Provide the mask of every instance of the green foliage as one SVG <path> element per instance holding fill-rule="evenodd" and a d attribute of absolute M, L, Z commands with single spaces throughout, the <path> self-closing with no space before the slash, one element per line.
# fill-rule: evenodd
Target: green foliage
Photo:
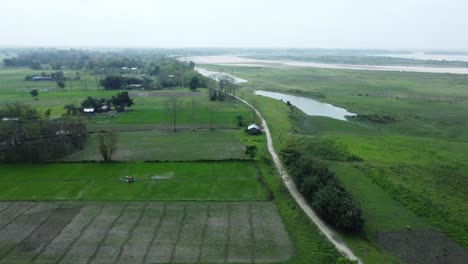
<path fill-rule="evenodd" d="M 379 114 L 357 114 L 359 115 L 349 117 L 352 120 L 354 120 L 362 122 L 369 122 L 385 124 L 395 122 L 396 120 L 392 117 L 387 115 Z"/>
<path fill-rule="evenodd" d="M 189 87 L 191 91 L 195 91 L 198 88 L 202 86 L 200 78 L 198 76 L 194 76 L 190 79 L 189 83 Z"/>
<path fill-rule="evenodd" d="M 111 103 L 110 100 L 103 98 L 98 99 L 90 96 L 89 95 L 86 99 L 81 102 L 81 108 L 91 108 L 96 109 L 100 108 L 105 105 L 107 105 Z M 72 105 L 68 105 L 68 109 L 69 107 L 72 111 L 70 112 L 74 112 L 73 109 Z M 68 115 L 68 110 L 66 105 L 67 113 Z"/>
<path fill-rule="evenodd" d="M 311 144 L 303 144 L 307 142 L 298 138 L 298 140 L 293 140 L 282 149 L 280 153 L 299 190 L 304 197 L 323 219 L 330 224 L 344 231 L 358 233 L 362 231 L 364 223 L 362 216 L 362 212 L 358 203 L 354 201 L 350 193 L 343 188 L 333 172 L 329 170 L 327 165 L 316 158 L 310 151 Z"/>
<path fill-rule="evenodd" d="M 245 125 L 244 121 L 244 117 L 240 114 L 239 114 L 237 115 L 236 116 L 236 122 L 238 127 L 243 127 Z"/>
<path fill-rule="evenodd" d="M 41 63 L 38 61 L 32 61 L 31 64 L 31 69 L 36 70 L 40 70 L 41 68 Z"/>
<path fill-rule="evenodd" d="M 357 260 L 353 260 L 343 257 L 341 257 L 337 259 L 336 264 L 358 264 L 358 261 Z"/>
<path fill-rule="evenodd" d="M 143 81 L 142 79 L 135 77 L 127 77 L 120 75 L 109 75 L 104 78 L 104 79 L 100 81 L 100 85 L 105 89 L 109 90 L 113 90 L 128 89 L 132 87 L 129 85 L 141 85 Z"/>
<path fill-rule="evenodd" d="M 64 108 L 66 111 L 66 115 L 69 116 L 75 116 L 79 114 L 81 110 L 82 109 L 78 107 L 74 104 L 68 104 L 64 106 Z"/>
<path fill-rule="evenodd" d="M 12 103 L 0 109 L 0 141 L 2 144 L 0 147 L 0 161 L 13 162 L 37 162 L 59 157 L 63 156 L 70 150 L 82 147 L 86 136 L 86 128 L 81 120 L 71 119 L 50 120 L 42 118 L 38 111 L 28 106 L 17 103 Z"/>
<path fill-rule="evenodd" d="M 248 145 L 250 146 L 246 146 L 245 155 L 247 155 L 250 159 L 254 159 L 257 153 L 257 149 L 258 150 L 256 145 Z"/>
<path fill-rule="evenodd" d="M 36 89 L 32 89 L 30 93 L 32 97 L 36 100 L 38 100 L 38 98 L 37 98 L 39 94 L 39 91 Z"/>
<path fill-rule="evenodd" d="M 48 118 L 46 119 L 50 118 L 51 112 L 52 114 L 52 108 L 51 110 L 50 108 L 46 110 L 44 114 L 45 118 Z"/>
<path fill-rule="evenodd" d="M 56 82 L 58 87 L 61 89 L 65 88 L 65 86 L 66 86 L 64 81 L 58 80 Z"/>

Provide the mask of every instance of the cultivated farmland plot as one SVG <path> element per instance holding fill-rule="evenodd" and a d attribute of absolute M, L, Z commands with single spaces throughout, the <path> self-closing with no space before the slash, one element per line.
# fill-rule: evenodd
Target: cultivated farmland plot
<path fill-rule="evenodd" d="M 7 203 L 3 201 L 0 205 L 0 263 L 101 263 L 227 263 L 263 263 L 285 261 L 291 257 L 293 252 L 292 246 L 274 204 L 270 202 L 240 203 L 162 203 L 152 202 L 106 203 L 43 203 L 21 202 Z"/>

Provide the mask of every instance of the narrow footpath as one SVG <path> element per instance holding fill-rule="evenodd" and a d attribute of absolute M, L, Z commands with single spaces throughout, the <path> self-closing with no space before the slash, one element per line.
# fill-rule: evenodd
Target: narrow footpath
<path fill-rule="evenodd" d="M 249 103 L 243 99 L 236 96 L 233 96 L 238 100 L 242 102 L 248 106 L 253 109 L 262 122 L 262 126 L 267 138 L 268 149 L 273 159 L 276 168 L 289 192 L 298 204 L 311 220 L 326 237 L 335 247 L 342 255 L 352 260 L 357 260 L 360 264 L 362 262 L 352 251 L 336 234 L 333 230 L 324 223 L 307 203 L 301 194 L 300 194 L 291 178 L 287 173 L 285 169 L 282 169 L 283 166 L 275 150 L 270 132 L 267 124 L 265 120 L 259 111 Z"/>

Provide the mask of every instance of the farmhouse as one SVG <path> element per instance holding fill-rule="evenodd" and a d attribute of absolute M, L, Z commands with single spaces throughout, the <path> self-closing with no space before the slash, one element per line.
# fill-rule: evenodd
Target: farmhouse
<path fill-rule="evenodd" d="M 131 84 L 130 83 L 129 88 L 140 88 L 143 86 L 140 84 Z"/>
<path fill-rule="evenodd" d="M 95 109 L 93 108 L 84 108 L 83 111 L 85 113 L 94 113 Z"/>
<path fill-rule="evenodd" d="M 17 117 L 14 118 L 10 117 L 11 118 L 5 117 L 1 119 L 3 120 L 1 121 L 19 121 L 19 118 L 15 118 Z"/>
<path fill-rule="evenodd" d="M 257 135 L 262 133 L 261 127 L 256 124 L 252 124 L 247 127 L 247 133 L 253 135 Z"/>
<path fill-rule="evenodd" d="M 30 79 L 34 81 L 49 80 L 53 80 L 51 79 L 53 78 L 49 77 L 35 76 Z"/>
<path fill-rule="evenodd" d="M 56 133 L 56 135 L 71 135 L 72 133 L 71 131 L 67 130 L 58 130 Z"/>
<path fill-rule="evenodd" d="M 106 112 L 110 110 L 109 106 L 107 105 L 102 105 L 99 110 L 103 112 Z"/>

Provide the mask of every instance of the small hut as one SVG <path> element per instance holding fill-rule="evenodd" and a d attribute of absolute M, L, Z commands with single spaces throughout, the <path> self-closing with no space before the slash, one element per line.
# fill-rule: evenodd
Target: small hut
<path fill-rule="evenodd" d="M 251 135 L 258 135 L 262 133 L 262 131 L 261 127 L 256 124 L 252 124 L 247 127 L 247 133 Z"/>

